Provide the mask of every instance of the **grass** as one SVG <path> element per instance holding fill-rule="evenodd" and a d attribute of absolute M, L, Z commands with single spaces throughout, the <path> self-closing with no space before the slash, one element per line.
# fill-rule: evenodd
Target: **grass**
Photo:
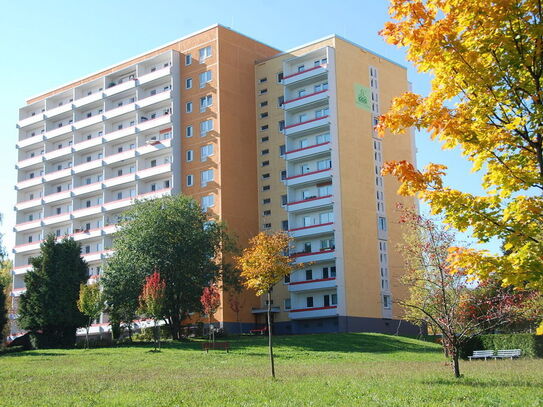
<path fill-rule="evenodd" d="M 543 360 L 488 361 L 465 362 L 460 366 L 465 377 L 455 380 L 437 345 L 408 338 L 374 334 L 321 334 L 315 335 L 276 337 L 276 364 L 277 380 L 270 380 L 266 337 L 229 338 L 232 349 L 229 355 L 222 351 L 202 352 L 199 342 L 167 343 L 160 353 L 153 353 L 151 344 L 86 350 L 51 350 L 8 353 L 0 356 L 0 406 L 7 406 L 294 406 L 543 406 Z"/>

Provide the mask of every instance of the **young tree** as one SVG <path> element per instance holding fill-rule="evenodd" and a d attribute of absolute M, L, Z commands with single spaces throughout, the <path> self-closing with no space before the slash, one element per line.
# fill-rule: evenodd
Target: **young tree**
<path fill-rule="evenodd" d="M 267 321 L 271 370 L 272 377 L 275 378 L 274 358 L 272 340 L 271 311 L 271 293 L 273 286 L 281 281 L 285 276 L 290 274 L 293 270 L 292 259 L 286 254 L 290 248 L 291 238 L 285 232 L 280 232 L 272 234 L 268 234 L 261 232 L 250 240 L 249 245 L 237 259 L 241 272 L 241 277 L 246 288 L 254 290 L 257 295 L 267 295 Z"/>
<path fill-rule="evenodd" d="M 479 196 L 448 187 L 443 182 L 446 166 L 432 164 L 420 172 L 408 161 L 389 162 L 383 172 L 395 175 L 401 183 L 399 194 L 417 196 L 431 207 L 433 214 L 442 214 L 446 223 L 458 230 L 472 232 L 474 237 L 484 242 L 496 237 L 504 242 L 505 254 L 492 254 L 479 250 L 458 248 L 452 259 L 457 266 L 484 279 L 497 272 L 504 284 L 525 288 L 542 289 L 543 285 L 543 112 L 543 33 L 543 16 L 541 0 L 507 0 L 503 1 L 467 0 L 392 0 L 390 10 L 393 21 L 387 23 L 382 33 L 388 42 L 407 48 L 407 56 L 421 72 L 432 74 L 432 90 L 427 97 L 408 92 L 394 99 L 391 109 L 380 119 L 379 128 L 381 135 L 387 130 L 394 134 L 400 134 L 412 127 L 427 130 L 433 139 L 442 142 L 444 148 L 458 148 L 482 176 L 482 186 L 486 193 Z"/>
<path fill-rule="evenodd" d="M 96 282 L 92 284 L 81 284 L 77 304 L 79 311 L 88 317 L 88 321 L 86 325 L 86 332 L 85 345 L 88 350 L 89 346 L 89 328 L 93 321 L 99 317 L 104 308 L 104 303 L 100 287 Z"/>
<path fill-rule="evenodd" d="M 453 232 L 429 219 L 422 217 L 413 211 L 404 209 L 401 220 L 404 230 L 403 242 L 398 246 L 405 261 L 405 273 L 402 278 L 402 283 L 408 287 L 409 293 L 408 297 L 397 301 L 405 310 L 405 319 L 415 323 L 424 323 L 442 335 L 442 341 L 447 355 L 451 357 L 455 377 L 460 377 L 459 357 L 462 345 L 474 336 L 509 323 L 519 312 L 519 303 L 515 293 L 502 291 L 494 295 L 474 295 L 466 274 L 461 270 L 455 269 L 448 259 L 449 248 L 456 243 L 455 236 Z M 471 314 L 466 311 L 474 307 L 479 311 Z"/>
<path fill-rule="evenodd" d="M 209 335 L 210 341 L 214 340 L 214 335 L 212 335 L 212 330 L 211 326 L 213 314 L 217 311 L 221 304 L 221 298 L 219 290 L 216 284 L 212 284 L 208 287 L 205 287 L 201 296 L 200 300 L 204 314 L 208 316 L 209 320 Z"/>
<path fill-rule="evenodd" d="M 77 327 L 85 326 L 86 318 L 78 309 L 77 304 L 80 284 L 86 282 L 88 273 L 88 267 L 81 255 L 81 246 L 71 238 L 65 238 L 57 243 L 54 235 L 48 235 L 41 245 L 39 256 L 31 259 L 32 269 L 25 277 L 26 292 L 20 296 L 19 323 L 22 329 L 29 330 L 35 347 L 72 347 L 75 343 Z"/>
<path fill-rule="evenodd" d="M 231 295 L 229 298 L 229 306 L 232 311 L 236 314 L 236 321 L 238 322 L 239 328 L 239 333 L 242 334 L 242 324 L 240 320 L 239 315 L 244 304 L 241 302 L 237 296 Z"/>
<path fill-rule="evenodd" d="M 155 340 L 155 351 L 161 348 L 160 335 L 160 330 L 156 322 L 164 316 L 166 297 L 166 282 L 162 279 L 159 272 L 155 271 L 152 275 L 146 277 L 144 285 L 139 299 L 140 305 L 140 311 L 142 314 L 152 318 L 154 322 Z"/>
<path fill-rule="evenodd" d="M 166 283 L 166 293 L 165 316 L 172 331 L 172 338 L 180 339 L 180 323 L 189 313 L 200 309 L 200 296 L 204 287 L 211 281 L 217 280 L 221 274 L 221 256 L 232 248 L 232 242 L 226 233 L 224 225 L 220 222 L 213 220 L 203 211 L 195 200 L 189 197 L 178 195 L 152 200 L 139 201 L 125 213 L 113 245 L 114 255 L 108 260 L 102 282 L 108 305 L 111 309 L 124 309 L 126 315 L 137 310 L 137 300 L 145 278 L 155 268 L 160 270 L 161 277 Z"/>

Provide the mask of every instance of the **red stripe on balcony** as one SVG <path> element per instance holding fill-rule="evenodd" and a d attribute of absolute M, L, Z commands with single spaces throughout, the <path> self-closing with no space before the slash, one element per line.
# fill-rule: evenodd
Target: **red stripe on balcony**
<path fill-rule="evenodd" d="M 292 282 L 288 284 L 290 285 L 294 285 L 310 283 L 317 282 L 327 281 L 336 280 L 335 276 L 330 278 L 318 279 L 312 280 L 308 280 L 296 282 Z"/>
<path fill-rule="evenodd" d="M 159 134 L 161 134 L 169 132 L 173 129 L 171 127 L 160 131 Z"/>
<path fill-rule="evenodd" d="M 321 120 L 329 117 L 329 115 L 325 115 L 327 116 L 324 116 L 306 121 L 304 122 L 296 123 L 285 127 L 285 129 L 293 128 L 294 127 L 309 123 L 319 120 Z"/>
<path fill-rule="evenodd" d="M 301 151 L 309 149 L 314 148 L 325 145 L 330 144 L 330 142 L 327 142 L 323 143 L 317 144 L 310 146 L 293 150 L 289 151 L 286 152 L 287 155 L 292 153 Z"/>
<path fill-rule="evenodd" d="M 291 312 L 297 312 L 312 311 L 330 309 L 335 309 L 338 307 L 336 306 L 330 306 L 326 307 L 317 307 L 311 308 L 295 309 L 289 311 Z"/>
<path fill-rule="evenodd" d="M 307 229 L 324 226 L 332 225 L 333 223 L 334 222 L 329 222 L 327 223 L 314 225 L 302 227 L 291 229 L 289 229 L 289 232 L 301 230 Z"/>
<path fill-rule="evenodd" d="M 315 200 L 329 198 L 333 196 L 331 195 L 332 194 L 321 197 L 309 198 L 304 200 L 287 203 L 287 205 L 291 205 L 298 204 L 306 202 L 314 201 Z"/>
<path fill-rule="evenodd" d="M 331 168 L 326 168 L 326 169 L 315 171 L 303 174 L 293 176 L 285 178 L 288 180 L 301 177 L 310 175 L 320 173 L 331 170 Z"/>
<path fill-rule="evenodd" d="M 321 65 L 320 65 L 307 69 L 302 70 L 304 71 L 297 72 L 293 74 L 286 76 L 283 77 L 283 80 L 308 72 L 321 68 L 325 68 L 328 66 L 325 64 Z"/>
<path fill-rule="evenodd" d="M 314 255 L 333 252 L 336 250 L 334 249 L 329 249 L 327 250 L 322 250 L 318 252 L 299 253 L 297 253 L 290 256 L 294 258 L 300 257 Z"/>
<path fill-rule="evenodd" d="M 296 101 L 306 98 L 323 93 L 328 91 L 328 89 L 324 90 L 318 92 L 315 92 L 311 94 L 299 97 L 294 99 L 290 99 L 290 100 L 284 102 L 283 104 L 287 104 Z"/>

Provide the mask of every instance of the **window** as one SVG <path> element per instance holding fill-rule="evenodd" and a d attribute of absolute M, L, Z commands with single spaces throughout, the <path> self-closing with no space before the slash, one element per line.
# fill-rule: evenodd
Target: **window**
<path fill-rule="evenodd" d="M 301 114 L 299 115 L 298 116 L 298 123 L 301 123 L 307 120 L 307 115 L 305 114 Z"/>
<path fill-rule="evenodd" d="M 260 107 L 266 107 L 268 105 L 268 101 L 264 101 L 260 102 Z"/>
<path fill-rule="evenodd" d="M 332 266 L 331 268 L 330 266 L 330 276 L 333 278 L 337 277 L 336 276 L 336 266 Z"/>
<path fill-rule="evenodd" d="M 186 89 L 190 89 L 192 88 L 192 84 L 193 82 L 192 78 L 187 78 L 186 81 Z"/>
<path fill-rule="evenodd" d="M 281 198 L 281 204 L 283 205 L 287 205 L 287 195 L 282 195 Z"/>
<path fill-rule="evenodd" d="M 284 306 L 285 310 L 290 310 L 291 308 L 291 300 L 292 299 L 288 298 L 284 300 Z"/>
<path fill-rule="evenodd" d="M 299 65 L 297 68 L 297 72 L 303 72 L 305 70 L 305 66 L 303 65 Z"/>
<path fill-rule="evenodd" d="M 329 269 L 328 267 L 324 267 L 322 271 L 322 278 L 325 279 L 329 278 Z"/>
<path fill-rule="evenodd" d="M 281 181 L 282 180 L 286 180 L 287 178 L 287 172 L 286 170 L 282 170 L 280 174 Z"/>
<path fill-rule="evenodd" d="M 270 216 L 271 214 L 271 210 L 264 210 L 263 212 L 263 216 Z"/>
<path fill-rule="evenodd" d="M 186 137 L 192 137 L 193 133 L 193 126 L 190 125 L 186 127 Z"/>
<path fill-rule="evenodd" d="M 332 294 L 331 297 L 331 304 L 333 305 L 337 305 L 337 294 Z"/>
<path fill-rule="evenodd" d="M 391 307 L 391 299 L 390 295 L 383 295 L 383 307 L 386 309 L 390 309 Z"/>
<path fill-rule="evenodd" d="M 324 213 L 322 213 L 319 215 L 319 219 L 321 225 L 322 224 L 333 222 L 333 212 L 328 212 Z"/>
<path fill-rule="evenodd" d="M 188 187 L 193 186 L 194 179 L 193 175 L 187 175 L 186 180 L 186 184 Z"/>
<path fill-rule="evenodd" d="M 199 74 L 199 84 L 200 88 L 204 88 L 206 85 L 206 83 L 210 82 L 212 79 L 212 74 L 210 70 L 207 71 Z"/>
<path fill-rule="evenodd" d="M 319 197 L 322 197 L 327 196 L 332 194 L 332 186 L 330 185 L 326 185 L 324 186 L 320 186 L 318 189 Z"/>
<path fill-rule="evenodd" d="M 312 247 L 311 242 L 305 242 L 304 245 L 303 253 L 310 253 L 312 249 Z"/>
<path fill-rule="evenodd" d="M 320 247 L 321 251 L 324 250 L 330 250 L 335 248 L 334 243 L 334 239 L 325 239 L 320 241 Z"/>
<path fill-rule="evenodd" d="M 269 127 L 268 125 L 264 125 L 260 127 L 260 130 L 263 131 L 267 130 Z"/>
<path fill-rule="evenodd" d="M 311 295 L 310 297 L 306 297 L 306 306 L 309 308 L 313 307 L 314 305 L 313 297 Z"/>
<path fill-rule="evenodd" d="M 122 176 L 123 172 L 123 171 L 124 170 L 120 169 L 118 170 L 117 171 L 117 176 Z"/>
<path fill-rule="evenodd" d="M 201 63 L 212 55 L 212 51 L 211 46 L 208 46 L 199 50 L 199 59 L 200 63 Z"/>
<path fill-rule="evenodd" d="M 209 195 L 202 197 L 201 204 L 203 210 L 207 210 L 209 207 L 213 207 L 214 205 L 214 195 L 210 194 L 212 195 Z"/>
<path fill-rule="evenodd" d="M 263 199 L 262 203 L 265 204 L 270 204 L 271 202 L 271 198 L 266 198 L 264 199 Z"/>
<path fill-rule="evenodd" d="M 324 295 L 323 298 L 323 306 L 325 307 L 329 307 L 330 305 L 330 295 Z"/>
<path fill-rule="evenodd" d="M 260 114 L 260 118 L 262 119 L 268 117 L 268 112 L 264 112 Z"/>
<path fill-rule="evenodd" d="M 265 89 L 261 89 L 259 92 L 260 96 L 261 95 L 267 94 L 268 91 L 267 88 L 263 88 Z"/>
<path fill-rule="evenodd" d="M 208 132 L 213 130 L 213 121 L 211 118 L 200 123 L 200 136 L 202 137 L 206 136 Z"/>
<path fill-rule="evenodd" d="M 208 157 L 213 155 L 213 144 L 206 144 L 208 145 L 201 146 L 200 150 L 201 160 L 202 162 L 206 161 Z"/>
<path fill-rule="evenodd" d="M 170 180 L 165 180 L 164 183 L 164 188 L 169 188 L 170 186 Z"/>
<path fill-rule="evenodd" d="M 261 142 L 265 142 L 269 141 L 269 138 L 270 137 L 266 136 L 261 138 Z"/>
<path fill-rule="evenodd" d="M 186 160 L 187 162 L 191 162 L 193 159 L 193 150 L 187 150 L 186 155 Z"/>
<path fill-rule="evenodd" d="M 123 195 L 122 191 L 117 193 L 117 198 L 118 200 L 122 199 Z"/>
<path fill-rule="evenodd" d="M 288 222 L 288 220 L 283 220 L 282 223 L 282 230 L 284 231 L 288 231 L 289 227 Z"/>
<path fill-rule="evenodd" d="M 262 188 L 263 191 L 267 191 L 271 189 L 270 185 L 264 185 Z"/>
<path fill-rule="evenodd" d="M 285 145 L 281 145 L 280 144 L 279 149 L 280 156 L 285 155 L 286 151 L 286 147 Z"/>
<path fill-rule="evenodd" d="M 327 133 L 327 134 L 318 135 L 316 138 L 316 143 L 318 144 L 322 144 L 330 141 L 330 134 Z"/>
<path fill-rule="evenodd" d="M 200 175 L 201 181 L 201 186 L 203 187 L 207 186 L 208 182 L 209 182 L 213 181 L 214 177 L 214 173 L 213 169 L 211 169 L 207 170 L 201 171 Z"/>
<path fill-rule="evenodd" d="M 193 109 L 192 106 L 192 102 L 187 102 L 186 105 L 186 113 L 191 113 Z"/>
<path fill-rule="evenodd" d="M 317 162 L 317 170 L 323 170 L 331 168 L 331 160 L 322 160 Z"/>
<path fill-rule="evenodd" d="M 58 193 L 62 191 L 62 186 L 57 186 L 56 189 L 57 194 Z"/>
<path fill-rule="evenodd" d="M 288 284 L 289 282 L 290 284 L 291 278 L 290 274 L 286 275 L 284 277 L 284 283 Z"/>
<path fill-rule="evenodd" d="M 313 278 L 313 273 L 311 269 L 307 270 L 305 270 L 305 280 L 312 280 Z"/>
<path fill-rule="evenodd" d="M 324 108 L 315 111 L 315 118 L 319 118 L 323 117 L 328 116 L 329 112 L 329 110 L 328 108 Z"/>
<path fill-rule="evenodd" d="M 200 112 L 205 112 L 205 111 L 208 107 L 212 106 L 212 95 L 208 95 L 201 98 L 200 99 Z"/>
<path fill-rule="evenodd" d="M 378 229 L 381 231 L 385 231 L 387 230 L 386 225 L 386 218 L 384 217 L 378 217 Z"/>
<path fill-rule="evenodd" d="M 282 107 L 284 103 L 284 96 L 279 96 L 278 99 L 278 107 Z"/>
<path fill-rule="evenodd" d="M 271 223 L 266 223 L 263 225 L 263 229 L 271 229 Z"/>
<path fill-rule="evenodd" d="M 185 55 L 185 64 L 186 66 L 191 65 L 192 61 L 192 56 L 190 54 L 186 54 L 188 55 Z"/>
<path fill-rule="evenodd" d="M 269 166 L 269 161 L 265 160 L 267 161 L 263 161 L 261 164 L 262 167 L 267 166 Z"/>
<path fill-rule="evenodd" d="M 266 174 L 262 174 L 262 178 L 265 179 L 266 179 L 270 178 L 270 174 L 268 173 L 264 173 Z"/>
<path fill-rule="evenodd" d="M 59 207 L 57 208 L 56 209 L 56 214 L 61 214 L 61 208 Z"/>
<path fill-rule="evenodd" d="M 279 82 L 280 83 L 283 79 L 284 75 L 283 72 L 279 72 L 278 74 L 277 72 L 277 82 Z"/>
<path fill-rule="evenodd" d="M 88 246 L 85 246 L 85 252 L 86 254 L 90 253 L 91 248 L 90 245 L 86 245 Z"/>
<path fill-rule="evenodd" d="M 263 83 L 267 82 L 267 77 L 264 77 L 259 79 L 259 83 Z"/>
<path fill-rule="evenodd" d="M 158 160 L 154 159 L 150 161 L 150 167 L 156 167 L 157 163 L 157 161 Z"/>
<path fill-rule="evenodd" d="M 261 150 L 261 155 L 265 155 L 269 154 L 269 149 L 265 149 Z"/>

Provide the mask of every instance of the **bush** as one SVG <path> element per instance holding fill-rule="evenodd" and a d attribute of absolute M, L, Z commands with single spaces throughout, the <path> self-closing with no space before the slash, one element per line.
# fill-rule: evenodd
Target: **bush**
<path fill-rule="evenodd" d="M 543 337 L 525 333 L 518 333 L 514 334 L 495 334 L 481 335 L 473 338 L 462 348 L 461 355 L 464 359 L 473 354 L 473 350 L 492 350 L 515 349 L 522 349 L 522 357 L 543 357 Z"/>
<path fill-rule="evenodd" d="M 154 327 L 150 327 L 148 328 L 143 328 L 140 333 L 133 335 L 133 340 L 136 341 L 146 342 L 150 342 L 155 340 L 154 331 Z M 171 331 L 169 326 L 160 326 L 160 336 L 161 340 L 164 339 L 172 339 Z"/>

